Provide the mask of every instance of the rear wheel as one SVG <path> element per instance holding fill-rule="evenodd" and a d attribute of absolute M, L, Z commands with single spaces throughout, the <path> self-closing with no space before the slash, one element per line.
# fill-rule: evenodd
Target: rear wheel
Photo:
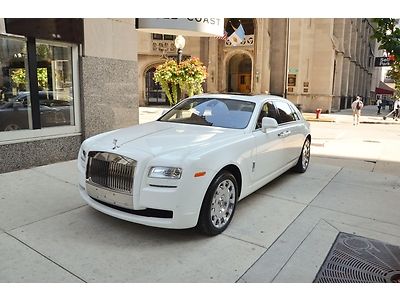
<path fill-rule="evenodd" d="M 231 173 L 225 171 L 216 176 L 216 177 L 212 182 L 209 187 L 204 198 L 197 226 L 202 233 L 209 235 L 216 235 L 222 233 L 227 228 L 233 217 L 236 206 L 238 195 L 238 191 L 236 179 Z"/>
<path fill-rule="evenodd" d="M 310 148 L 311 142 L 310 144 L 310 139 L 307 138 L 304 143 L 301 154 L 295 167 L 294 168 L 295 171 L 300 173 L 304 173 L 307 169 L 309 164 L 310 158 Z"/>

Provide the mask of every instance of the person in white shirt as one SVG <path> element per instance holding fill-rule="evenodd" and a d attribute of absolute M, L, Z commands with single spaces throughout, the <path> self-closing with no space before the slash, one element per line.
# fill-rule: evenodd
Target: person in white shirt
<path fill-rule="evenodd" d="M 395 121 L 397 121 L 399 116 L 400 110 L 400 100 L 398 99 L 397 98 L 394 102 L 394 107 L 393 105 L 394 111 L 394 117 Z"/>
<path fill-rule="evenodd" d="M 357 96 L 355 101 L 353 101 L 351 106 L 353 114 L 353 125 L 357 125 L 359 124 L 359 120 L 361 115 L 361 111 L 363 107 L 363 103 L 360 96 Z"/>
<path fill-rule="evenodd" d="M 382 100 L 380 99 L 379 98 L 376 102 L 377 108 L 378 108 L 377 115 L 381 114 L 380 110 L 381 111 Z"/>

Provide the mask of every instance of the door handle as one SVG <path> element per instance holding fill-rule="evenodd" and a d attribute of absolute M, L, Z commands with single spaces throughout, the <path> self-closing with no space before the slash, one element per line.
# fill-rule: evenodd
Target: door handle
<path fill-rule="evenodd" d="M 289 135 L 290 135 L 291 131 L 287 130 L 282 132 L 281 132 L 277 135 L 280 137 L 285 137 Z"/>

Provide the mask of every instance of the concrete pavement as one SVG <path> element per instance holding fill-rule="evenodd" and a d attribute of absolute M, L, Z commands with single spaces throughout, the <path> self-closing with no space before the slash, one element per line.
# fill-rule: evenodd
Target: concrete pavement
<path fill-rule="evenodd" d="M 311 122 L 313 138 L 311 165 L 306 173 L 300 175 L 288 172 L 240 202 L 230 227 L 223 234 L 211 238 L 203 236 L 192 230 L 170 230 L 148 227 L 119 220 L 100 213 L 84 204 L 78 195 L 76 161 L 69 161 L 0 175 L 0 282 L 312 282 L 339 232 L 345 232 L 379 240 L 400 246 L 400 169 L 394 168 L 400 161 L 397 142 L 400 132 L 400 127 L 396 125 L 374 124 L 351 125 L 346 118 L 343 122 L 323 123 Z M 146 121 L 157 118 L 162 108 L 141 108 L 141 116 L 146 116 Z"/>

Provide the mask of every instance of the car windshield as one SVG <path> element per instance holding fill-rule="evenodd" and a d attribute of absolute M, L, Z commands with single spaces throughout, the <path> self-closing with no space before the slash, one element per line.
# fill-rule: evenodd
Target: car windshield
<path fill-rule="evenodd" d="M 228 128 L 238 129 L 242 129 L 246 128 L 250 120 L 256 103 L 246 101 L 227 99 L 205 98 L 193 98 L 184 100 L 171 110 L 161 117 L 158 121 L 181 123 Z"/>

